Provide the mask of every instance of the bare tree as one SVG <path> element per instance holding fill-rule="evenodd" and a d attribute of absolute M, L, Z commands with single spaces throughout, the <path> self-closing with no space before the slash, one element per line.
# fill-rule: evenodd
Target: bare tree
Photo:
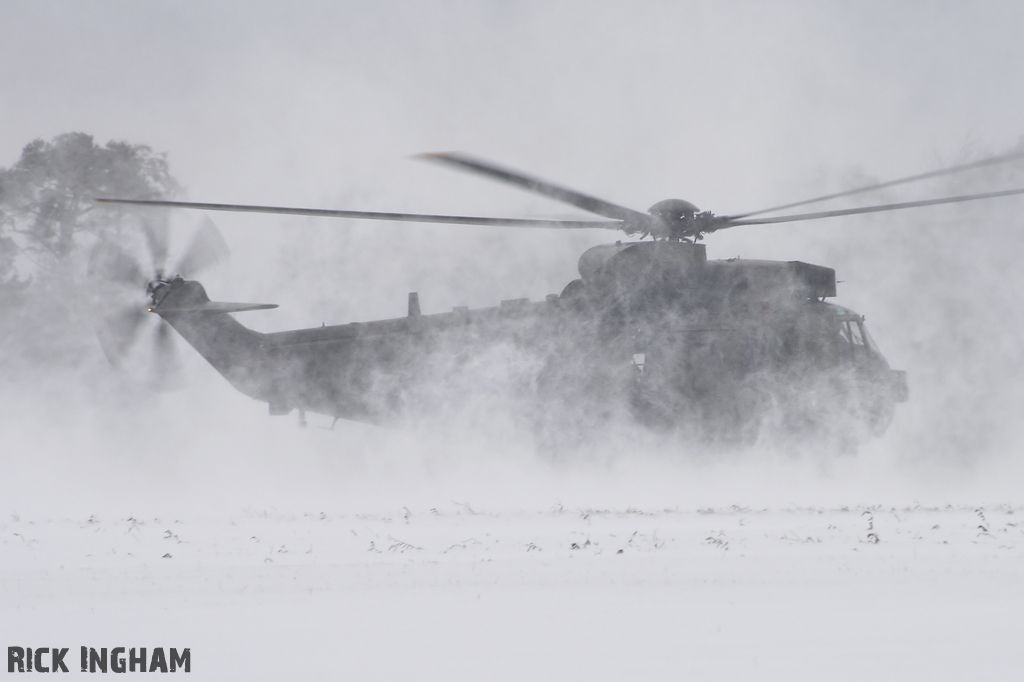
<path fill-rule="evenodd" d="M 92 136 L 78 132 L 62 134 L 49 142 L 38 139 L 25 146 L 20 158 L 11 168 L 0 170 L 0 284 L 17 282 L 19 275 L 33 274 L 69 276 L 72 260 L 84 232 L 99 236 L 119 229 L 126 219 L 126 213 L 97 206 L 93 201 L 94 197 L 114 196 L 123 198 L 154 199 L 173 197 L 181 189 L 170 174 L 165 154 L 156 153 L 149 146 L 110 141 L 104 146 L 97 145 Z"/>
<path fill-rule="evenodd" d="M 42 377 L 53 370 L 81 367 L 82 363 L 100 359 L 92 328 L 98 313 L 88 288 L 76 282 L 94 238 L 111 237 L 120 242 L 120 232 L 142 223 L 140 213 L 94 203 L 96 197 L 155 199 L 174 197 L 180 188 L 170 174 L 165 155 L 153 151 L 149 146 L 112 141 L 100 147 L 89 134 L 74 132 L 58 136 L 51 141 L 35 140 L 26 146 L 17 162 L 8 169 L 0 169 L 0 378 Z M 147 227 L 154 229 L 152 221 L 163 219 L 150 214 Z"/>

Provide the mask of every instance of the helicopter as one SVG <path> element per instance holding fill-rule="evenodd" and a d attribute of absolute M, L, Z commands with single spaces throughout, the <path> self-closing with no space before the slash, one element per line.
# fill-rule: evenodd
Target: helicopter
<path fill-rule="evenodd" d="M 227 314 L 269 308 L 276 305 L 214 302 L 191 274 L 227 248 L 208 220 L 173 275 L 143 276 L 143 269 L 117 244 L 102 240 L 93 251 L 88 274 L 94 280 L 129 285 L 147 300 L 107 317 L 100 325 L 99 339 L 111 361 L 125 353 L 147 311 L 163 319 L 161 344 L 172 327 L 241 393 L 268 404 L 270 415 L 318 413 L 341 419 L 388 426 L 448 417 L 454 411 L 481 404 L 516 412 L 516 422 L 539 434 L 586 434 L 606 423 L 628 423 L 706 443 L 747 446 L 766 438 L 825 440 L 851 445 L 884 435 L 894 417 L 896 404 L 910 399 L 906 372 L 892 369 L 868 333 L 861 314 L 825 300 L 836 297 L 836 274 L 833 268 L 798 261 L 708 260 L 703 237 L 721 229 L 916 208 L 1024 194 L 1018 189 L 778 216 L 766 214 L 1020 159 L 1022 151 L 742 214 L 716 215 L 682 199 L 663 199 L 644 213 L 463 153 L 424 154 L 422 159 L 495 180 L 583 209 L 601 220 L 563 220 L 435 215 L 97 197 L 104 204 L 377 220 L 556 229 L 609 229 L 637 239 L 593 246 L 578 258 L 579 277 L 542 301 L 512 298 L 492 307 L 422 315 L 418 293 L 409 293 L 406 317 L 268 333 L 252 331 Z M 153 254 L 167 254 L 159 234 L 146 230 Z"/>

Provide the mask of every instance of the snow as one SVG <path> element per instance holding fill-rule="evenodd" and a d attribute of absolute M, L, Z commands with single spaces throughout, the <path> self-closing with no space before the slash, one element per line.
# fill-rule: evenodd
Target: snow
<path fill-rule="evenodd" d="M 1024 507 L 1019 502 L 1020 471 L 1013 457 L 979 456 L 973 463 L 909 459 L 882 439 L 853 457 L 827 458 L 763 452 L 709 458 L 616 444 L 577 459 L 551 460 L 514 441 L 465 432 L 392 431 L 342 422 L 329 431 L 330 418 L 310 414 L 309 429 L 298 429 L 293 418 L 268 418 L 264 406 L 241 399 L 218 376 L 199 373 L 197 386 L 128 404 L 97 395 L 93 403 L 59 376 L 27 393 L 8 391 L 0 407 L 6 444 L 0 488 L 0 637 L 7 645 L 72 647 L 67 659 L 77 671 L 77 647 L 189 647 L 194 679 L 517 679 L 897 680 L 1012 679 L 1024 663 L 1018 640 L 1024 613 Z"/>
<path fill-rule="evenodd" d="M 504 511 L 450 503 L 427 509 L 400 508 L 386 514 L 287 513 L 269 509 L 191 516 L 57 518 L 12 516 L 0 523 L 0 616 L 6 641 L 26 645 L 191 647 L 192 675 L 204 679 L 277 679 L 298 673 L 303 679 L 778 679 L 1010 679 L 1024 664 L 1019 636 L 1024 596 L 1024 507 L 869 507 L 567 508 Z"/>

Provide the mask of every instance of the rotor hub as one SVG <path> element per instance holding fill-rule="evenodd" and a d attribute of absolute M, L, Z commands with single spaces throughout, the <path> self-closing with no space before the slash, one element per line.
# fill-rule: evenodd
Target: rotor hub
<path fill-rule="evenodd" d="M 712 212 L 701 212 L 693 203 L 680 199 L 667 199 L 654 204 L 648 211 L 658 224 L 661 229 L 652 231 L 655 236 L 675 240 L 691 241 L 700 239 L 704 233 L 714 231 L 722 225 L 722 219 L 717 218 Z"/>
<path fill-rule="evenodd" d="M 155 278 L 147 283 L 146 292 L 150 299 L 150 310 L 158 306 L 171 290 L 180 283 L 184 281 L 182 275 L 176 275 L 172 277 L 168 277 L 158 272 Z"/>
<path fill-rule="evenodd" d="M 671 221 L 677 221 L 686 218 L 687 216 L 691 217 L 698 213 L 699 209 L 693 203 L 680 199 L 667 199 L 658 202 L 648 209 L 648 213 L 656 217 Z"/>

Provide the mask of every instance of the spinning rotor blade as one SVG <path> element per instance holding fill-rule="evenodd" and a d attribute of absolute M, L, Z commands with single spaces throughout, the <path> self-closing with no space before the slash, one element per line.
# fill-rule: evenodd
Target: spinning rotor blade
<path fill-rule="evenodd" d="M 917 181 L 953 174 L 987 166 L 1000 164 L 1024 158 L 1024 151 L 1018 151 L 1002 155 L 991 157 L 974 162 L 879 183 L 814 198 L 732 216 L 732 218 L 741 218 L 795 207 L 853 195 Z"/>
<path fill-rule="evenodd" d="M 174 272 L 186 279 L 190 279 L 206 268 L 219 262 L 229 256 L 229 249 L 221 234 L 212 221 L 208 217 L 204 216 L 203 220 L 188 247 L 177 263 Z"/>
<path fill-rule="evenodd" d="M 105 203 L 143 205 L 206 210 L 291 215 L 394 221 L 520 227 L 563 228 L 587 228 L 622 229 L 623 223 L 619 221 L 575 221 L 430 215 L 422 214 L 392 213 L 265 206 L 166 201 L 131 200 L 102 198 L 94 201 Z"/>
<path fill-rule="evenodd" d="M 515 185 L 527 190 L 577 207 L 592 213 L 617 220 L 640 227 L 650 222 L 651 218 L 649 214 L 637 211 L 570 189 L 466 155 L 458 153 L 428 153 L 419 155 L 416 158 L 448 165 L 467 171 L 483 175 L 493 179 Z"/>
<path fill-rule="evenodd" d="M 135 342 L 140 328 L 149 313 L 140 305 L 136 306 L 125 307 L 103 318 L 102 323 L 96 326 L 96 332 L 102 350 L 112 366 L 119 367 L 122 360 Z"/>
<path fill-rule="evenodd" d="M 145 217 L 142 223 L 142 228 L 152 261 L 154 271 L 161 274 L 165 269 L 169 246 L 169 226 L 165 216 L 150 216 Z"/>
<path fill-rule="evenodd" d="M 935 205 L 947 204 L 1024 194 L 1024 189 L 1014 189 L 1002 191 L 925 200 L 828 211 L 748 220 L 744 219 L 733 220 L 731 216 L 721 218 L 723 224 L 718 229 L 739 225 L 748 225 L 782 223 L 858 214 L 880 212 Z"/>
<path fill-rule="evenodd" d="M 109 241 L 101 240 L 94 246 L 89 262 L 87 275 L 90 279 L 103 282 L 112 282 L 129 286 L 143 291 L 148 281 L 137 261 L 123 250 Z"/>
<path fill-rule="evenodd" d="M 181 386 L 179 363 L 170 324 L 154 315 L 151 323 L 147 324 L 150 308 L 145 304 L 146 294 L 153 294 L 153 287 L 170 282 L 162 273 L 168 253 L 169 224 L 162 216 L 149 216 L 142 224 L 145 240 L 156 270 L 156 279 L 150 282 L 138 260 L 117 245 L 105 240 L 97 242 L 90 257 L 88 269 L 88 278 L 96 283 L 102 308 L 108 311 L 97 315 L 96 333 L 102 349 L 110 364 L 116 368 L 122 366 L 126 357 L 141 359 L 148 355 L 150 359 L 147 383 L 154 390 L 170 390 Z M 205 216 L 190 244 L 177 265 L 176 271 L 184 277 L 190 277 L 227 256 L 228 249 L 216 226 Z M 144 345 L 138 342 L 143 325 L 151 327 Z M 238 309 L 254 309 L 265 306 L 244 306 Z M 233 304 L 233 310 L 241 304 Z"/>
<path fill-rule="evenodd" d="M 176 348 L 169 323 L 161 320 L 156 332 L 154 342 L 150 382 L 150 388 L 159 391 L 173 390 L 181 385 L 181 373 Z"/>
<path fill-rule="evenodd" d="M 138 297 L 144 292 L 148 280 L 136 259 L 114 244 L 102 239 L 94 246 L 89 262 L 87 274 L 89 279 L 99 286 L 96 294 L 104 300 L 103 306 L 108 312 L 100 316 L 96 326 L 96 334 L 102 350 L 112 366 L 118 367 L 135 342 L 142 324 L 148 314 Z"/>

